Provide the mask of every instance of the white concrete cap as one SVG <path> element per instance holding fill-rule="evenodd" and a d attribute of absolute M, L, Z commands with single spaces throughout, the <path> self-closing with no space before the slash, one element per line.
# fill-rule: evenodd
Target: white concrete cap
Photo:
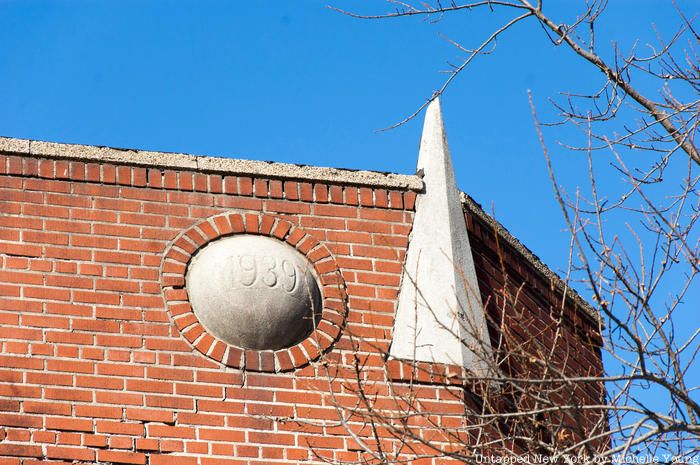
<path fill-rule="evenodd" d="M 479 376 L 488 373 L 485 357 L 490 357 L 491 352 L 484 311 L 480 295 L 459 192 L 456 186 L 454 172 L 443 125 L 439 100 L 435 99 L 427 108 L 421 142 L 417 170 L 424 173 L 425 192 L 419 195 L 401 284 L 390 353 L 391 358 L 449 364 L 463 366 Z"/>

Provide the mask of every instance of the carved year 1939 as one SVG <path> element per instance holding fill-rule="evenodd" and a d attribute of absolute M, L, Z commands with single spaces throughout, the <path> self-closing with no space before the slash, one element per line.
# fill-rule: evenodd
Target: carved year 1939
<path fill-rule="evenodd" d="M 298 273 L 294 264 L 287 259 L 268 255 L 256 255 L 248 253 L 236 254 L 231 256 L 229 266 L 231 286 L 260 287 L 264 286 L 270 288 L 280 287 L 289 293 L 293 293 L 297 286 L 298 277 Z"/>

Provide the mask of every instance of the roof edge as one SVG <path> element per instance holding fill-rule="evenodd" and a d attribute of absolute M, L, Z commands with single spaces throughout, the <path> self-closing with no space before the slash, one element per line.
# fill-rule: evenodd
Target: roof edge
<path fill-rule="evenodd" d="M 472 198 L 464 192 L 460 192 L 463 206 L 483 221 L 493 226 L 500 238 L 522 255 L 533 267 L 539 273 L 552 281 L 559 291 L 570 299 L 579 307 L 597 324 L 603 323 L 600 313 L 596 310 L 572 288 L 558 274 L 553 271 L 545 264 L 529 249 L 520 241 L 509 232 L 504 226 L 490 215 Z"/>
<path fill-rule="evenodd" d="M 88 162 L 103 162 L 166 169 L 182 169 L 195 171 L 277 179 L 290 179 L 348 185 L 407 190 L 419 192 L 423 190 L 423 182 L 420 176 L 362 170 L 357 170 L 249 160 L 171 152 L 161 152 L 87 145 L 49 142 L 7 137 L 0 137 L 0 153 L 27 157 L 59 159 Z M 525 257 L 539 273 L 553 281 L 560 291 L 564 293 L 586 312 L 595 321 L 600 322 L 601 315 L 560 277 L 546 265 L 503 226 L 482 209 L 479 204 L 462 191 L 461 198 L 463 206 L 489 224 L 493 225 L 501 238 Z"/>
<path fill-rule="evenodd" d="M 205 156 L 180 153 L 148 151 L 144 150 L 49 142 L 5 137 L 0 137 L 0 153 L 30 157 L 60 159 L 89 162 L 106 162 L 164 169 L 177 169 L 194 170 L 202 172 L 282 179 L 291 179 L 349 185 L 386 188 L 419 191 L 423 189 L 423 183 L 419 176 L 371 171 L 312 166 L 238 159 L 216 156 Z"/>

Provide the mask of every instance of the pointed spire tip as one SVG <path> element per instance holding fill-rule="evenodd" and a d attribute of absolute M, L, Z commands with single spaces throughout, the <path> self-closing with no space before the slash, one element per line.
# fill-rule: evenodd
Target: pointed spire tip
<path fill-rule="evenodd" d="M 438 96 L 433 99 L 429 104 L 427 108 L 427 112 L 429 113 L 432 111 L 436 111 L 434 110 L 440 111 L 441 109 L 440 97 Z"/>
<path fill-rule="evenodd" d="M 442 116 L 440 99 L 439 97 L 435 97 L 428 106 L 426 110 L 424 124 L 424 131 L 430 126 L 434 125 L 442 130 L 443 125 L 442 120 Z"/>

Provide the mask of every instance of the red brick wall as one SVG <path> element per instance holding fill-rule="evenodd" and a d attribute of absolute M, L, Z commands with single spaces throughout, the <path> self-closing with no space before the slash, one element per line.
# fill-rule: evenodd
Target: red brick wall
<path fill-rule="evenodd" d="M 386 381 L 382 352 L 388 348 L 402 263 L 410 232 L 415 193 L 403 191 L 276 180 L 0 155 L 0 458 L 0 464 L 32 463 L 36 461 L 171 464 L 293 463 L 318 460 L 314 454 L 345 460 L 358 460 L 358 445 L 337 422 L 336 404 L 352 405 L 357 396 L 344 387 L 360 355 L 363 379 Z M 347 315 L 339 339 L 326 346 L 323 358 L 307 353 L 312 362 L 280 373 L 235 369 L 200 352 L 182 335 L 166 305 L 163 290 L 163 256 L 178 235 L 207 218 L 225 213 L 260 214 L 288 223 L 320 243 L 333 256 L 346 287 Z M 512 309 L 528 313 L 527 325 L 545 325 L 557 296 L 545 279 L 534 271 L 512 250 L 506 260 L 519 279 L 528 280 L 525 303 Z M 482 293 L 492 306 L 494 289 L 501 287 L 492 233 L 484 223 L 469 221 Z M 591 324 L 572 309 L 566 345 L 575 348 L 591 337 Z M 424 398 L 460 409 L 460 400 L 439 394 L 446 388 L 436 384 L 424 392 Z M 598 352 L 581 350 L 579 363 L 599 367 Z"/>
<path fill-rule="evenodd" d="M 605 405 L 605 391 L 602 382 L 574 382 L 558 381 L 566 378 L 601 377 L 603 373 L 600 330 L 598 321 L 579 299 L 562 299 L 560 283 L 542 274 L 531 260 L 526 260 L 519 244 L 516 248 L 497 234 L 493 223 L 485 221 L 483 215 L 466 215 L 471 245 L 481 293 L 489 318 L 493 347 L 499 347 L 497 355 L 501 371 L 507 376 L 526 381 L 513 383 L 515 392 L 506 411 L 527 411 L 535 408 L 535 398 L 539 409 L 546 409 L 555 406 L 568 406 L 563 411 L 525 417 L 520 426 L 527 430 L 520 433 L 526 437 L 545 436 L 543 440 L 556 450 L 565 450 L 574 442 L 607 432 L 607 421 L 600 411 L 584 410 L 586 404 Z M 604 436 L 590 443 L 591 450 L 605 448 L 608 442 Z M 532 444 L 515 444 L 514 448 L 547 455 L 546 451 L 532 450 Z M 557 380 L 539 385 L 535 391 L 527 380 Z"/>

